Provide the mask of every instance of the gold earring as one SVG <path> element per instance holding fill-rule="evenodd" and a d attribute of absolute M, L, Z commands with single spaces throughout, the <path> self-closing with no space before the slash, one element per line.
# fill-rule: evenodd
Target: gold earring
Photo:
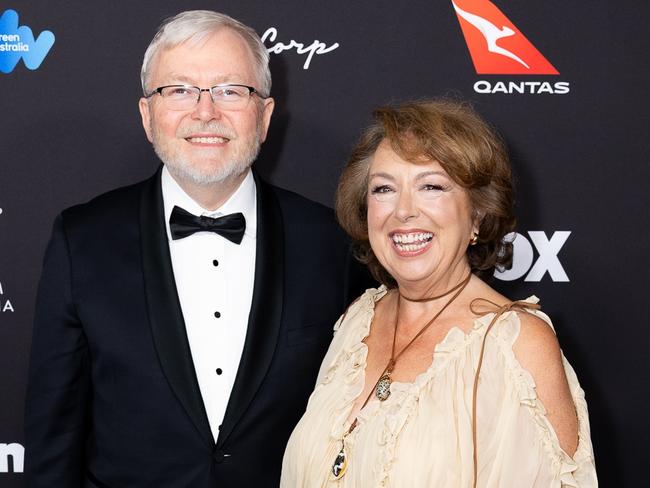
<path fill-rule="evenodd" d="M 476 245 L 478 241 L 478 232 L 474 232 L 473 236 L 470 240 L 470 243 L 468 243 L 472 246 Z"/>

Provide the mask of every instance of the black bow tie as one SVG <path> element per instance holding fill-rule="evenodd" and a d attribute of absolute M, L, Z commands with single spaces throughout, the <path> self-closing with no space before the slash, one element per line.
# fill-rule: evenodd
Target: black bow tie
<path fill-rule="evenodd" d="M 241 213 L 235 213 L 216 218 L 204 216 L 198 217 L 175 205 L 170 216 L 170 228 L 173 241 L 174 240 L 180 239 L 191 235 L 195 233 L 204 231 L 216 233 L 236 244 L 240 244 L 244 235 L 246 224 L 244 215 Z"/>

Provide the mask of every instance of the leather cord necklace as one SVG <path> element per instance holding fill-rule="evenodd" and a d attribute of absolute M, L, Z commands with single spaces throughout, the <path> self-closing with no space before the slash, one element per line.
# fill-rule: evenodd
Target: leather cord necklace
<path fill-rule="evenodd" d="M 438 296 L 416 299 L 406 297 L 398 292 L 397 302 L 394 323 L 394 329 L 391 356 L 379 379 L 365 400 L 360 409 L 361 411 L 368 403 L 373 394 L 382 402 L 388 399 L 391 393 L 390 388 L 392 382 L 391 377 L 397 361 L 412 344 L 422 335 L 462 292 L 469 282 L 471 278 L 470 272 L 465 279 L 449 290 Z M 442 298 L 453 293 L 453 295 L 429 321 L 423 325 L 416 335 L 396 354 L 396 341 L 399 318 L 400 303 L 402 298 L 408 301 L 415 302 L 427 302 Z M 346 473 L 348 465 L 347 455 L 345 449 L 345 438 L 358 426 L 358 417 L 355 418 L 347 432 L 343 436 L 341 440 L 341 448 L 336 457 L 332 466 L 331 471 L 332 475 L 335 480 L 341 479 Z"/>
<path fill-rule="evenodd" d="M 435 321 L 444 311 L 460 294 L 468 283 L 471 277 L 471 272 L 465 279 L 449 290 L 442 294 L 437 296 L 428 298 L 414 299 L 406 297 L 400 293 L 397 299 L 394 332 L 392 344 L 391 357 L 380 378 L 377 382 L 374 389 L 376 397 L 381 401 L 385 401 L 390 395 L 391 376 L 394 370 L 396 362 L 403 354 Z M 408 301 L 415 302 L 423 302 L 432 301 L 446 296 L 455 293 L 447 302 L 419 331 L 402 349 L 399 353 L 395 354 L 396 342 L 400 304 L 402 298 Z"/>

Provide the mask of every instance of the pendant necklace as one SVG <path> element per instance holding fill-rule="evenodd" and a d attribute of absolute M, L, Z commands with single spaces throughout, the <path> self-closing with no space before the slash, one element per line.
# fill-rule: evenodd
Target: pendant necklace
<path fill-rule="evenodd" d="M 391 394 L 392 375 L 397 361 L 403 354 L 435 321 L 444 311 L 461 293 L 469 282 L 471 277 L 471 271 L 466 278 L 451 289 L 440 295 L 427 298 L 410 298 L 405 296 L 398 292 L 397 302 L 394 323 L 394 331 L 390 358 L 380 377 L 360 408 L 361 411 L 368 403 L 373 394 L 382 402 L 388 399 Z M 444 305 L 418 332 L 397 354 L 395 350 L 399 315 L 400 304 L 401 298 L 411 302 L 427 302 L 442 298 L 453 293 L 453 295 Z M 345 446 L 345 438 L 358 426 L 358 417 L 355 418 L 347 432 L 343 436 L 341 440 L 341 448 L 336 457 L 332 465 L 331 472 L 333 479 L 338 480 L 344 476 L 348 467 L 348 461 Z"/>

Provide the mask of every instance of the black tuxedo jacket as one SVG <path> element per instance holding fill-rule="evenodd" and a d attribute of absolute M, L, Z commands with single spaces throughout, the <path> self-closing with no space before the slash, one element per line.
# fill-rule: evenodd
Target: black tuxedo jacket
<path fill-rule="evenodd" d="M 258 223 L 254 292 L 245 344 L 236 378 L 218 439 L 213 439 L 198 385 L 174 281 L 165 227 L 159 172 L 147 181 L 102 195 L 88 203 L 68 209 L 57 218 L 46 254 L 37 300 L 26 409 L 26 467 L 31 487 L 63 488 L 92 487 L 128 488 L 163 487 L 277 487 L 283 452 L 290 433 L 303 412 L 337 317 L 367 283 L 367 276 L 352 261 L 348 243 L 327 208 L 256 179 Z"/>

